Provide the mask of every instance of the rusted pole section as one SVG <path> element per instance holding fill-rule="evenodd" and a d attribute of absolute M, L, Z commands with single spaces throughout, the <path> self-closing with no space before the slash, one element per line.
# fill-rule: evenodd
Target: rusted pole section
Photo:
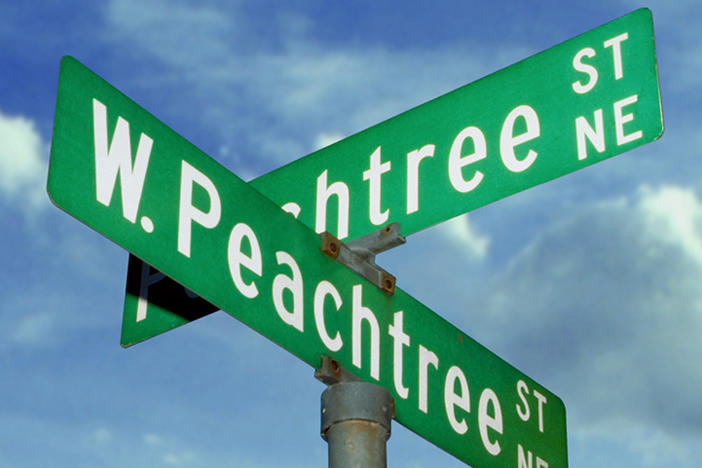
<path fill-rule="evenodd" d="M 328 468 L 387 468 L 386 443 L 391 433 L 391 421 L 394 415 L 394 402 L 389 392 L 380 386 L 356 380 L 340 369 L 335 361 L 327 359 L 318 373 L 322 373 L 325 365 L 335 371 L 330 379 L 329 374 L 324 375 L 317 374 L 317 378 L 327 383 L 334 382 L 321 395 L 321 436 L 328 444 Z"/>

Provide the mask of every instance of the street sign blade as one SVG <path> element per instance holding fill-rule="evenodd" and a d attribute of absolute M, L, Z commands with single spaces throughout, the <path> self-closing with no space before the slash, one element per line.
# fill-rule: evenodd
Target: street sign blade
<path fill-rule="evenodd" d="M 121 337 L 120 342 L 123 347 L 128 347 L 217 311 L 217 307 L 201 298 L 186 287 L 182 286 L 130 253 L 129 258 Z"/>
<path fill-rule="evenodd" d="M 303 223 L 318 232 L 328 231 L 340 239 L 353 239 L 377 230 L 382 223 L 399 222 L 405 236 L 518 192 L 575 171 L 657 139 L 664 132 L 651 11 L 642 8 L 503 69 L 255 179 L 249 183 L 274 202 L 292 212 Z M 135 316 L 136 310 L 125 308 L 125 314 Z M 137 303 L 133 298 L 127 298 L 129 307 Z M 129 277 L 141 276 L 129 269 Z M 171 324 L 164 321 L 162 332 Z M 171 290 L 161 284 L 161 291 Z"/>
<path fill-rule="evenodd" d="M 397 421 L 475 468 L 518 466 L 520 457 L 538 457 L 551 468 L 567 467 L 565 407 L 560 399 L 398 288 L 392 297 L 320 251 L 320 237 L 71 57 L 62 59 L 49 169 L 48 192 L 56 205 L 314 367 L 328 354 L 363 380 L 383 386 L 394 397 Z"/>
<path fill-rule="evenodd" d="M 387 222 L 399 222 L 405 236 L 537 185 L 581 169 L 659 138 L 664 131 L 651 11 L 642 8 L 589 31 L 407 111 L 251 181 L 251 185 L 278 204 L 299 207 L 298 219 L 318 232 L 327 231 L 343 241 L 371 233 Z"/>

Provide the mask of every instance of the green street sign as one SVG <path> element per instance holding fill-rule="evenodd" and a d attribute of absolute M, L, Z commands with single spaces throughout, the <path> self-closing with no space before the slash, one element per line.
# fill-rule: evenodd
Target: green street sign
<path fill-rule="evenodd" d="M 659 138 L 663 131 L 663 125 L 651 10 L 640 9 L 453 91 L 251 181 L 253 187 L 319 233 L 326 230 L 343 239 L 353 239 L 376 230 L 387 222 L 399 222 L 405 236 L 508 196 L 588 166 Z M 138 285 L 129 289 L 125 302 L 125 323 L 153 304 L 153 321 L 141 328 L 140 333 L 123 337 L 123 344 L 135 343 L 215 310 L 211 307 L 200 308 L 186 317 L 159 304 L 159 289 L 171 295 L 183 295 L 182 289 L 165 280 L 147 284 L 139 280 L 146 277 L 141 268 L 129 268 L 129 283 Z"/>
<path fill-rule="evenodd" d="M 446 94 L 273 171 L 250 184 L 280 206 L 300 206 L 298 219 L 318 232 L 329 231 L 340 239 L 353 239 L 378 229 L 387 222 L 399 222 L 405 236 L 521 191 L 578 170 L 661 137 L 663 125 L 651 11 L 640 9 Z"/>
<path fill-rule="evenodd" d="M 477 468 L 526 466 L 558 468 L 567 466 L 565 406 L 558 397 L 486 349 L 400 289 L 390 296 L 341 264 L 320 252 L 320 237 L 255 190 L 71 57 L 65 57 L 61 64 L 47 191 L 56 205 L 316 368 L 326 354 L 363 380 L 384 386 L 395 400 L 397 421 L 465 462 Z"/>
<path fill-rule="evenodd" d="M 187 288 L 182 286 L 130 253 L 127 272 L 126 290 L 120 343 L 125 348 L 219 310 L 219 308 L 201 298 Z"/>

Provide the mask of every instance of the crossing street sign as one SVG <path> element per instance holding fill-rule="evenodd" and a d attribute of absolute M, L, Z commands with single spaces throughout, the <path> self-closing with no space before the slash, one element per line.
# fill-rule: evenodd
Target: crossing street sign
<path fill-rule="evenodd" d="M 559 398 L 485 348 L 398 288 L 392 297 L 320 251 L 319 236 L 262 195 L 71 57 L 65 57 L 61 64 L 47 191 L 56 205 L 314 367 L 318 367 L 326 354 L 362 379 L 383 386 L 394 398 L 397 421 L 473 467 L 524 466 L 526 460 L 536 460 L 536 466 L 567 467 L 565 407 Z"/>
<path fill-rule="evenodd" d="M 651 10 L 639 9 L 408 111 L 251 181 L 250 185 L 318 232 L 329 231 L 342 240 L 360 237 L 389 222 L 399 222 L 405 236 L 523 190 L 583 168 L 661 137 L 663 125 Z M 209 305 L 192 309 L 187 317 L 159 304 L 167 297 L 183 296 L 182 305 L 193 302 L 184 296 L 183 288 L 142 269 L 136 260 L 128 274 L 130 286 L 125 302 L 125 332 L 122 343 L 130 345 L 215 310 Z M 153 309 L 152 319 L 134 328 L 134 318 L 148 307 Z"/>
<path fill-rule="evenodd" d="M 341 239 L 353 239 L 373 231 L 388 222 L 399 222 L 405 236 L 521 191 L 578 170 L 661 137 L 663 125 L 651 11 L 642 8 L 446 94 L 253 180 L 251 185 L 281 206 L 299 207 L 298 219 L 318 232 L 329 231 Z"/>

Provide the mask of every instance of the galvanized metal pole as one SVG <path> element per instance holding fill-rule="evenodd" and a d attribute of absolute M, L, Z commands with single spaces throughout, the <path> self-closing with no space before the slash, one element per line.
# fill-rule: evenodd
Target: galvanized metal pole
<path fill-rule="evenodd" d="M 328 444 L 328 468 L 387 468 L 386 443 L 391 433 L 391 421 L 394 413 L 393 399 L 385 389 L 374 384 L 358 381 L 342 382 L 329 386 L 321 395 L 321 434 Z"/>
<path fill-rule="evenodd" d="M 320 367 L 315 371 L 315 377 L 329 386 L 321 395 L 321 437 L 328 442 L 328 468 L 387 468 L 386 443 L 391 434 L 391 421 L 394 416 L 394 402 L 388 391 L 379 386 L 361 381 L 347 370 L 340 367 L 338 362 L 328 356 L 323 356 Z M 397 223 L 392 223 L 380 230 L 344 244 L 327 232 L 321 234 L 321 250 L 327 255 L 338 260 L 367 279 L 389 295 L 394 294 L 396 278 L 375 264 L 375 255 L 406 242 Z"/>

